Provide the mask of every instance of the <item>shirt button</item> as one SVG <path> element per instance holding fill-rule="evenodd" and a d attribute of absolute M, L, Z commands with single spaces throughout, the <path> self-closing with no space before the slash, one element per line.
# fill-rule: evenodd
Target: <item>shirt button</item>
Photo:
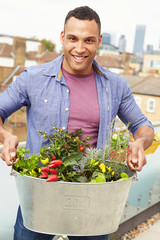
<path fill-rule="evenodd" d="M 44 102 L 47 103 L 48 101 L 49 100 L 45 99 Z"/>
<path fill-rule="evenodd" d="M 69 91 L 69 89 L 67 89 L 67 94 Z"/>
<path fill-rule="evenodd" d="M 64 110 L 68 111 L 70 109 L 67 108 Z"/>

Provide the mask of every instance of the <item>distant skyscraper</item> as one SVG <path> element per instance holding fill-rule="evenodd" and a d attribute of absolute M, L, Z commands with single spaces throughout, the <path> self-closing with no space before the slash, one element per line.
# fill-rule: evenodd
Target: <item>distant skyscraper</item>
<path fill-rule="evenodd" d="M 135 54 L 139 54 L 143 53 L 143 49 L 144 43 L 145 34 L 146 26 L 144 25 L 137 25 L 136 28 L 135 37 L 134 44 L 133 53 Z"/>
<path fill-rule="evenodd" d="M 107 33 L 102 33 L 102 44 L 111 44 L 111 34 Z"/>
<path fill-rule="evenodd" d="M 121 53 L 125 52 L 126 48 L 126 42 L 125 35 L 121 35 L 121 37 L 120 37 L 118 46 L 119 48 L 119 52 Z"/>
<path fill-rule="evenodd" d="M 146 48 L 146 53 L 148 54 L 152 54 L 154 50 L 153 45 L 147 45 Z"/>

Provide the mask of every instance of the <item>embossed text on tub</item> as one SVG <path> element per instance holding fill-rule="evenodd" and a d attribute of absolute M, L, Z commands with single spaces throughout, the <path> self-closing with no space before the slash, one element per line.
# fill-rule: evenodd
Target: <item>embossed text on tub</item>
<path fill-rule="evenodd" d="M 65 195 L 63 199 L 63 208 L 65 209 L 69 209 L 70 211 L 70 209 L 74 210 L 78 209 L 76 210 L 81 209 L 87 209 L 89 208 L 90 198 L 87 196 L 79 196 L 73 195 L 75 196 L 71 195 Z"/>

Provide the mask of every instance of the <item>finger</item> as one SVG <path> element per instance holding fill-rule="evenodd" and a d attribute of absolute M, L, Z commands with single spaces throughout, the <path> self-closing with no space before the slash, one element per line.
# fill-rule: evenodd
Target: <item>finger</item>
<path fill-rule="evenodd" d="M 5 144 L 3 147 L 3 149 L 1 155 L 2 160 L 4 160 L 8 166 L 12 165 L 12 160 L 14 159 L 15 161 L 16 153 L 16 149 L 12 147 L 12 149 L 10 148 L 10 144 Z"/>
<path fill-rule="evenodd" d="M 138 166 L 138 149 L 139 151 L 138 147 L 134 144 L 131 144 L 131 161 L 134 166 Z"/>
<path fill-rule="evenodd" d="M 11 141 L 9 144 L 10 152 L 10 156 L 12 159 L 15 158 L 18 144 L 18 140 L 16 137 L 15 141 Z"/>
<path fill-rule="evenodd" d="M 14 164 L 18 162 L 19 160 L 19 158 L 16 158 L 14 162 Z"/>
<path fill-rule="evenodd" d="M 13 163 L 12 162 L 9 152 L 6 148 L 3 148 L 3 150 L 1 154 L 1 157 L 3 161 L 5 161 L 8 166 L 9 166 Z"/>
<path fill-rule="evenodd" d="M 16 156 L 16 151 L 15 153 L 12 149 L 10 152 L 10 157 L 13 158 Z"/>
<path fill-rule="evenodd" d="M 129 168 L 134 171 L 138 170 L 137 169 L 137 165 L 136 165 L 131 161 L 133 160 L 128 159 L 127 163 Z"/>
<path fill-rule="evenodd" d="M 137 169 L 137 171 L 141 171 L 144 165 L 147 163 L 145 153 L 144 155 L 144 151 L 139 151 L 139 157 L 138 155 L 139 159 L 138 164 L 139 162 Z"/>

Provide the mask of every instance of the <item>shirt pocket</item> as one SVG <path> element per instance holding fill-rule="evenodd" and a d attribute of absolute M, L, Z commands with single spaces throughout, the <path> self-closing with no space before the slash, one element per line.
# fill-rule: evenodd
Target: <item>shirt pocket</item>
<path fill-rule="evenodd" d="M 58 127 L 60 122 L 59 123 L 61 116 L 61 108 L 62 102 L 57 100 L 49 99 L 45 98 L 43 99 L 39 99 L 38 96 L 35 100 L 35 102 L 33 107 L 33 111 L 35 122 L 36 131 L 44 131 L 48 133 L 48 134 L 52 132 L 53 127 L 56 126 Z"/>

